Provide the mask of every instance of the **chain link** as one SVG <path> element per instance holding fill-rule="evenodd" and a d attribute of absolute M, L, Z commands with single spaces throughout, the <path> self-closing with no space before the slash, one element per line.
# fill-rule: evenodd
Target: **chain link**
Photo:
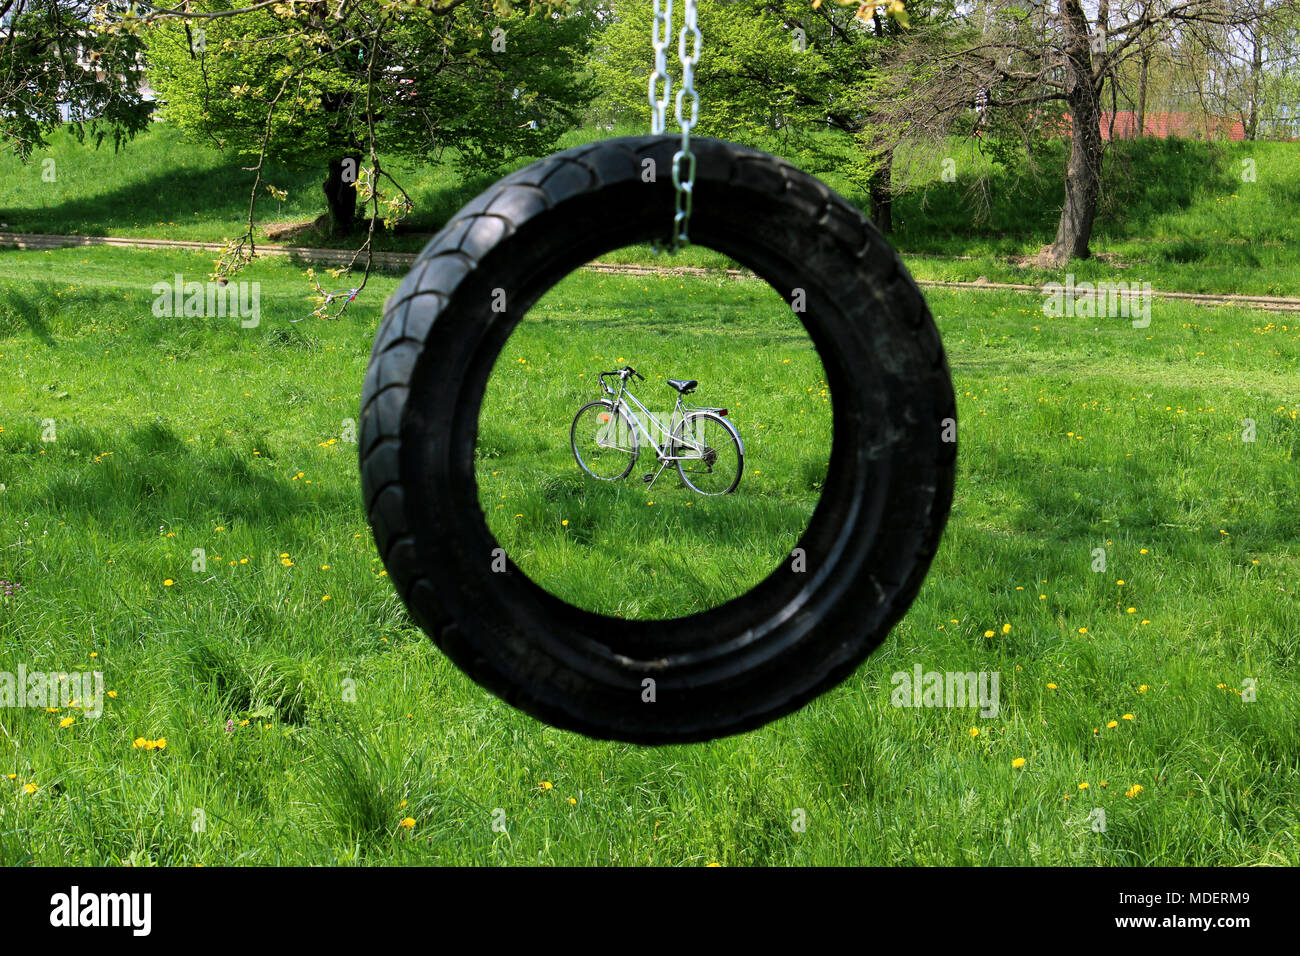
<path fill-rule="evenodd" d="M 700 56 L 702 37 L 697 25 L 697 0 L 685 0 L 683 25 L 678 36 L 678 55 L 682 70 L 682 84 L 677 93 L 675 105 L 675 119 L 681 131 L 681 144 L 673 159 L 672 179 L 677 194 L 671 240 L 668 251 L 676 251 L 689 244 L 689 224 L 693 206 L 693 191 L 697 160 L 690 150 L 690 133 L 698 122 L 699 97 L 694 85 L 694 72 Z M 652 42 L 655 54 L 655 68 L 649 82 L 649 101 L 652 107 L 651 131 L 656 135 L 664 134 L 666 127 L 666 109 L 671 91 L 671 79 L 667 72 L 667 58 L 666 49 L 672 26 L 672 0 L 654 0 L 654 19 L 652 29 Z M 690 103 L 690 115 L 687 119 L 683 114 L 687 98 Z M 661 99 L 655 96 L 662 80 L 664 93 Z M 655 252 L 662 251 L 656 242 L 651 244 Z M 691 53 L 687 52 L 688 39 L 691 41 Z"/>
<path fill-rule="evenodd" d="M 693 190 L 697 160 L 690 150 L 690 133 L 698 121 L 699 97 L 694 85 L 694 68 L 700 57 L 702 37 L 697 25 L 696 0 L 686 0 L 683 26 L 679 34 L 678 52 L 683 71 L 682 85 L 677 94 L 675 109 L 675 118 L 681 130 L 681 146 L 673 160 L 673 181 L 678 193 L 674 226 L 674 248 L 678 249 L 689 243 L 688 231 L 693 202 Z M 683 102 L 687 96 L 691 102 L 691 114 L 689 120 L 683 119 Z M 687 55 L 688 36 L 693 39 L 692 54 Z M 686 177 L 682 175 L 684 166 L 688 170 Z"/>
<path fill-rule="evenodd" d="M 660 0 L 654 0 L 654 17 L 652 25 L 652 42 L 655 59 L 655 66 L 649 81 L 649 102 L 652 108 L 651 123 L 651 131 L 655 136 L 665 132 L 667 106 L 671 97 L 671 77 L 667 71 L 667 56 L 666 52 L 672 29 L 672 0 L 667 0 L 662 5 Z M 657 89 L 662 82 L 663 93 L 662 98 L 657 97 Z"/>

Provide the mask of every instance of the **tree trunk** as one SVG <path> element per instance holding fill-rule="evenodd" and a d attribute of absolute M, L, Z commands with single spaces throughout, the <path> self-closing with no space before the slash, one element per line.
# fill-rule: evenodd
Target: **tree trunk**
<path fill-rule="evenodd" d="M 1090 257 L 1089 242 L 1099 202 L 1103 146 L 1100 128 L 1101 116 L 1099 90 L 1093 76 L 1088 25 L 1080 0 L 1059 0 L 1064 39 L 1066 96 L 1071 116 L 1071 150 L 1065 177 L 1065 198 L 1055 239 L 1046 252 L 1050 265 L 1063 266 L 1072 259 Z"/>
<path fill-rule="evenodd" d="M 882 165 L 871 178 L 869 186 L 871 211 L 870 217 L 881 233 L 887 235 L 892 233 L 892 149 L 883 152 Z M 883 40 L 885 33 L 885 26 L 879 8 L 875 8 L 873 12 L 874 31 L 877 38 Z"/>
<path fill-rule="evenodd" d="M 1149 64 L 1150 60 L 1150 51 L 1144 41 L 1141 54 L 1137 106 L 1137 123 L 1134 138 L 1144 138 Z"/>
<path fill-rule="evenodd" d="M 881 232 L 887 235 L 892 233 L 892 152 L 885 157 L 884 164 L 871 178 L 869 186 L 871 211 L 870 218 Z"/>
<path fill-rule="evenodd" d="M 327 178 L 323 184 L 323 188 L 328 206 L 329 233 L 334 236 L 346 236 L 351 234 L 356 224 L 357 194 L 355 183 L 361 160 L 359 154 L 332 158 L 329 164 Z"/>
<path fill-rule="evenodd" d="M 1245 133 L 1245 140 L 1256 141 L 1258 134 L 1258 114 L 1262 69 L 1262 55 L 1265 7 L 1264 0 L 1258 0 L 1256 8 L 1257 19 L 1253 24 L 1251 74 L 1251 83 L 1249 113 Z"/>

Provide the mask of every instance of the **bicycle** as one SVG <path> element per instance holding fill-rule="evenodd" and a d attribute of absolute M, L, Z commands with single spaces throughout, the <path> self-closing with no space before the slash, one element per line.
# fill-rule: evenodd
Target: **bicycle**
<path fill-rule="evenodd" d="M 581 469 L 593 478 L 605 481 L 623 480 L 631 473 L 641 453 L 642 439 L 654 450 L 660 468 L 642 478 L 651 487 L 665 468 L 674 464 L 685 485 L 702 495 L 720 495 L 734 492 L 743 473 L 744 444 L 736 428 L 727 419 L 727 408 L 695 407 L 683 401 L 700 384 L 695 380 L 670 379 L 666 383 L 678 392 L 668 429 L 627 387 L 632 376 L 645 382 L 645 378 L 629 366 L 619 370 L 598 373 L 598 381 L 605 394 L 613 397 L 590 402 L 578 410 L 571 427 L 571 448 Z M 611 387 L 604 379 L 618 376 L 618 389 Z M 668 436 L 661 444 L 654 435 Z"/>

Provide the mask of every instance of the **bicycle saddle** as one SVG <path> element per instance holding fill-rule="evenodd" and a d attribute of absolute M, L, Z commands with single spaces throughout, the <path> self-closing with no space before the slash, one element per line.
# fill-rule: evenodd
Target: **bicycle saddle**
<path fill-rule="evenodd" d="M 698 384 L 698 380 L 667 380 L 667 384 L 679 391 L 682 394 L 688 394 L 696 388 Z"/>

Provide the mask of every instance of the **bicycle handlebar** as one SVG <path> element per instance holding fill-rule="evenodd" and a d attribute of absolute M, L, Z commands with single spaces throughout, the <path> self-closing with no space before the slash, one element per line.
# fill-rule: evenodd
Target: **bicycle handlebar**
<path fill-rule="evenodd" d="M 614 390 L 604 383 L 604 378 L 607 376 L 618 375 L 623 381 L 632 376 L 640 380 L 644 381 L 645 377 L 629 366 L 627 366 L 622 369 L 598 373 L 598 379 L 603 389 L 611 394 Z"/>

